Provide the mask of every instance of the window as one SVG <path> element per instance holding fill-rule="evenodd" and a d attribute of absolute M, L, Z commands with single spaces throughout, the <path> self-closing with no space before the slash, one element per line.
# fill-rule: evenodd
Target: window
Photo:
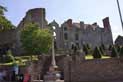
<path fill-rule="evenodd" d="M 66 33 L 64 33 L 64 39 L 67 40 L 68 40 L 68 34 Z"/>
<path fill-rule="evenodd" d="M 52 27 L 54 31 L 56 28 L 55 26 Z"/>
<path fill-rule="evenodd" d="M 79 28 L 76 28 L 75 31 L 78 32 L 79 32 Z"/>
<path fill-rule="evenodd" d="M 64 27 L 64 31 L 67 31 L 67 27 Z"/>
<path fill-rule="evenodd" d="M 79 36 L 77 32 L 75 35 L 75 40 L 79 40 Z"/>

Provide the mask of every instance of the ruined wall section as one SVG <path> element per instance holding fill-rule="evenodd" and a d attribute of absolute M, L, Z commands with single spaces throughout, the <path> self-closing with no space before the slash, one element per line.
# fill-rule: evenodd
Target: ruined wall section
<path fill-rule="evenodd" d="M 61 31 L 63 36 L 60 38 L 62 38 L 61 41 L 63 41 L 63 46 L 65 47 L 62 47 L 66 50 L 67 49 L 71 49 L 71 44 L 78 44 L 80 49 L 81 47 L 82 49 L 83 44 L 88 44 L 93 48 L 97 47 L 95 46 L 101 46 L 99 45 L 103 44 L 107 46 L 112 45 L 113 43 L 111 28 L 109 21 L 109 18 L 107 17 L 103 19 L 103 21 L 104 27 L 102 28 L 98 25 L 96 24 L 98 23 L 91 24 L 93 25 L 89 24 L 84 24 L 84 22 L 77 23 L 73 23 L 72 20 L 73 19 L 69 19 L 63 23 L 61 27 Z M 65 34 L 67 34 L 67 40 L 65 40 Z M 78 36 L 78 40 L 76 40 L 76 33 Z"/>
<path fill-rule="evenodd" d="M 113 41 L 111 27 L 110 25 L 109 18 L 107 17 L 103 19 L 103 25 L 104 27 L 102 31 L 102 40 L 103 44 L 104 44 L 108 46 L 113 44 Z"/>
<path fill-rule="evenodd" d="M 109 82 L 113 81 L 114 82 L 123 81 L 122 74 L 123 76 L 123 63 L 122 65 L 123 61 L 123 58 L 117 59 L 118 58 L 105 59 L 101 59 L 85 60 L 80 60 L 80 57 L 76 57 L 76 60 L 75 61 L 73 60 L 69 57 L 68 57 L 63 61 L 65 61 L 64 64 L 65 68 L 64 66 L 64 78 L 65 82 L 101 82 L 99 81 L 104 82 Z"/>
<path fill-rule="evenodd" d="M 38 25 L 41 29 L 46 28 L 47 28 L 47 21 L 45 15 L 45 9 L 43 8 L 37 8 L 33 9 L 30 9 L 30 10 L 26 12 L 26 16 L 23 18 L 18 26 L 19 27 L 15 30 L 17 31 L 16 37 L 17 39 L 15 45 L 16 43 L 15 48 L 16 53 L 17 51 L 16 55 L 21 55 L 25 53 L 24 49 L 22 47 L 22 43 L 21 45 L 20 38 L 21 30 L 23 30 L 25 25 L 29 23 L 34 23 Z"/>

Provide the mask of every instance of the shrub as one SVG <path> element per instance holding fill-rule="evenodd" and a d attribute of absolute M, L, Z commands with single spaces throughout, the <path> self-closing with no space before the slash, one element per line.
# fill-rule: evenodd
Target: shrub
<path fill-rule="evenodd" d="M 108 49 L 110 52 L 112 49 L 112 45 L 110 45 Z"/>
<path fill-rule="evenodd" d="M 86 55 L 89 54 L 89 51 L 86 45 L 84 43 L 83 47 L 83 51 L 84 51 Z"/>
<path fill-rule="evenodd" d="M 93 58 L 101 58 L 101 53 L 98 47 L 95 47 L 93 54 Z"/>
<path fill-rule="evenodd" d="M 119 55 L 122 56 L 123 56 L 123 45 L 120 50 L 120 51 Z"/>
<path fill-rule="evenodd" d="M 105 54 L 103 48 L 100 46 L 99 48 L 102 56 L 103 55 Z"/>
<path fill-rule="evenodd" d="M 13 56 L 11 51 L 9 50 L 8 49 L 7 53 L 1 56 L 0 57 L 0 62 L 2 63 L 6 63 L 13 62 L 14 64 L 15 61 L 14 56 Z"/>
<path fill-rule="evenodd" d="M 102 49 L 105 50 L 106 50 L 106 48 L 104 44 L 101 44 Z"/>
<path fill-rule="evenodd" d="M 111 52 L 111 57 L 117 57 L 118 55 L 117 48 L 116 50 L 115 46 L 113 46 Z"/>
<path fill-rule="evenodd" d="M 119 53 L 121 48 L 120 47 L 119 45 L 116 45 L 117 52 Z"/>

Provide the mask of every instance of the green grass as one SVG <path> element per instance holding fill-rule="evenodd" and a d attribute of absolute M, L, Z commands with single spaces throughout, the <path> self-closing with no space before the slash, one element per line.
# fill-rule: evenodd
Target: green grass
<path fill-rule="evenodd" d="M 38 60 L 38 57 L 34 55 L 33 54 L 31 59 L 31 56 L 15 56 L 14 58 L 16 63 L 20 66 L 26 65 L 26 62 L 30 61 L 32 58 L 32 61 Z M 8 62 L 10 63 L 0 63 L 0 65 L 13 65 L 13 62 Z"/>
<path fill-rule="evenodd" d="M 85 56 L 85 59 L 88 59 L 86 60 L 90 59 L 94 59 L 92 55 L 89 55 Z M 101 60 L 102 59 L 112 58 L 109 56 L 102 56 Z"/>

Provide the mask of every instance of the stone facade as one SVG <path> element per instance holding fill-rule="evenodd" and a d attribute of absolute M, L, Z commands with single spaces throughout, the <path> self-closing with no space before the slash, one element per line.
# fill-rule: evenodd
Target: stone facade
<path fill-rule="evenodd" d="M 35 61 L 30 64 L 30 67 L 29 65 L 30 71 L 29 69 L 31 76 L 31 80 L 40 80 L 38 79 L 43 80 L 44 76 L 44 74 L 45 76 L 47 71 L 48 73 L 49 68 L 51 65 L 51 56 L 45 56 L 43 55 L 39 57 L 39 61 Z M 63 75 L 64 69 L 64 58 L 67 56 L 63 55 L 61 56 L 56 56 L 56 60 L 58 68 L 62 73 Z"/>
<path fill-rule="evenodd" d="M 73 44 L 79 46 L 77 47 L 82 48 L 83 44 L 87 44 L 91 45 L 92 49 L 93 48 L 96 46 L 101 46 L 99 45 L 103 44 L 107 46 L 112 45 L 113 43 L 111 28 L 109 20 L 109 18 L 107 17 L 103 19 L 103 23 L 104 27 L 103 28 L 99 27 L 100 26 L 96 24 L 98 23 L 91 24 L 93 25 L 89 24 L 84 24 L 84 22 L 77 23 L 73 23 L 72 20 L 73 19 L 69 19 L 61 25 L 61 27 L 59 27 L 59 25 L 54 21 L 50 23 L 50 26 L 54 27 L 52 26 L 56 27 L 55 28 L 54 32 L 56 33 L 56 46 L 58 50 L 61 49 L 66 49 L 64 50 L 71 49 L 71 47 Z"/>

